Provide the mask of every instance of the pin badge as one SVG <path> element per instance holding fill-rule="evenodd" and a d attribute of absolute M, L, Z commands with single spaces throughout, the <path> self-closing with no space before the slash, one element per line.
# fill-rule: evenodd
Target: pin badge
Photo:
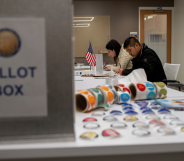
<path fill-rule="evenodd" d="M 181 126 L 183 126 L 184 124 L 184 122 L 180 120 L 172 120 L 170 123 L 170 125 Z"/>
<path fill-rule="evenodd" d="M 139 114 L 135 111 L 131 110 L 126 112 L 125 113 L 125 114 L 130 115 L 135 115 Z"/>
<path fill-rule="evenodd" d="M 123 119 L 126 121 L 137 121 L 138 119 L 134 116 L 128 116 Z"/>
<path fill-rule="evenodd" d="M 151 120 L 149 123 L 149 124 L 157 126 L 164 126 L 166 124 L 162 122 L 163 121 L 155 120 Z"/>
<path fill-rule="evenodd" d="M 156 114 L 150 109 L 148 109 L 141 112 L 146 115 L 149 114 Z"/>
<path fill-rule="evenodd" d="M 95 111 L 97 112 L 93 112 L 92 115 L 95 116 L 101 116 L 105 115 L 105 113 L 101 111 Z"/>
<path fill-rule="evenodd" d="M 108 137 L 112 136 L 113 137 L 120 136 L 120 135 L 116 130 L 112 129 L 105 129 L 107 130 L 103 130 L 102 135 L 104 136 L 108 136 Z"/>
<path fill-rule="evenodd" d="M 84 128 L 89 129 L 96 129 L 100 127 L 100 125 L 96 123 L 86 123 L 84 126 Z"/>
<path fill-rule="evenodd" d="M 158 112 L 160 114 L 167 114 L 171 113 L 170 110 L 169 110 L 165 108 L 161 108 Z"/>
<path fill-rule="evenodd" d="M 83 133 L 80 137 L 84 139 L 94 139 L 98 137 L 98 135 L 96 133 L 92 132 L 85 132 L 87 133 Z"/>
<path fill-rule="evenodd" d="M 117 123 L 112 123 L 111 126 L 113 128 L 124 128 L 128 126 L 124 123 L 120 122 L 115 122 Z"/>
<path fill-rule="evenodd" d="M 134 122 L 133 127 L 138 128 L 148 128 L 149 126 L 145 123 L 140 121 L 135 123 Z"/>
<path fill-rule="evenodd" d="M 163 134 L 168 135 L 175 134 L 175 131 L 170 128 L 166 127 L 162 127 L 158 129 L 158 132 Z"/>
<path fill-rule="evenodd" d="M 183 128 L 182 126 L 181 131 L 184 132 L 184 127 Z"/>
<path fill-rule="evenodd" d="M 123 103 L 122 107 L 123 105 L 123 107 L 127 106 L 131 106 L 132 107 L 134 105 L 127 103 Z"/>
<path fill-rule="evenodd" d="M 107 116 L 102 119 L 105 121 L 117 121 L 117 118 L 113 116 Z"/>
<path fill-rule="evenodd" d="M 97 119 L 92 117 L 87 117 L 89 118 L 86 118 L 82 121 L 85 122 L 92 122 L 97 121 Z"/>
<path fill-rule="evenodd" d="M 126 106 L 128 107 L 124 107 L 123 110 L 126 111 L 134 110 L 134 108 L 130 106 Z"/>
<path fill-rule="evenodd" d="M 109 113 L 112 115 L 122 115 L 122 112 L 117 110 L 114 110 Z"/>
<path fill-rule="evenodd" d="M 135 129 L 137 130 L 133 130 L 132 134 L 139 136 L 145 136 L 150 135 L 150 132 L 148 130 L 142 129 Z"/>
<path fill-rule="evenodd" d="M 159 117 L 155 115 L 150 115 L 146 116 L 146 119 L 151 120 L 160 120 L 160 117 Z"/>
<path fill-rule="evenodd" d="M 178 117 L 173 115 L 168 114 L 164 116 L 164 119 L 178 119 Z"/>

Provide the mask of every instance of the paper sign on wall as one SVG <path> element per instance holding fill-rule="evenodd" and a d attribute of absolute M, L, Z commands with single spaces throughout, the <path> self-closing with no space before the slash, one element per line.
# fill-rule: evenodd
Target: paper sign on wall
<path fill-rule="evenodd" d="M 47 116 L 47 106 L 46 83 L 46 60 L 45 37 L 45 24 L 44 19 L 40 18 L 10 18 L 6 19 L 1 17 L 0 22 L 0 118 L 5 117 L 34 117 Z"/>

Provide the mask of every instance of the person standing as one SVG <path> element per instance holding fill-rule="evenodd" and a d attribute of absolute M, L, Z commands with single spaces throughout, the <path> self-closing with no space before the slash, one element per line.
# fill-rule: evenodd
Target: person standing
<path fill-rule="evenodd" d="M 124 43 L 124 49 L 133 57 L 132 61 L 133 65 L 133 68 L 131 69 L 122 69 L 124 68 L 119 69 L 116 73 L 120 73 L 122 75 L 126 75 L 130 74 L 133 70 L 141 68 L 144 69 L 147 76 L 147 80 L 153 82 L 159 82 L 166 78 L 166 76 L 161 62 L 158 56 L 155 51 L 151 49 L 144 43 L 141 45 L 139 41 L 135 38 L 134 37 L 130 37 L 126 39 Z"/>

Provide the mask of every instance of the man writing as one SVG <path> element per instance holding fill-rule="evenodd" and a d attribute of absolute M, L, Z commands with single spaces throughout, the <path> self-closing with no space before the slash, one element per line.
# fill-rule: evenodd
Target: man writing
<path fill-rule="evenodd" d="M 119 73 L 122 75 L 126 75 L 130 74 L 133 70 L 141 68 L 144 69 L 147 76 L 147 80 L 153 82 L 157 82 L 161 81 L 166 78 L 165 71 L 164 73 L 163 67 L 159 58 L 157 54 L 151 49 L 147 47 L 143 42 L 142 46 L 139 41 L 135 38 L 134 37 L 130 37 L 126 39 L 124 43 L 124 49 L 133 57 L 132 61 L 133 65 L 132 69 L 121 69 L 121 68 L 115 73 Z"/>

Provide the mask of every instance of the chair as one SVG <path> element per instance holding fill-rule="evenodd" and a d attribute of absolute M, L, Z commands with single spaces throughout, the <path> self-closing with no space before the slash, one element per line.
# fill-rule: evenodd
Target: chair
<path fill-rule="evenodd" d="M 165 72 L 166 76 L 167 79 L 161 80 L 165 83 L 167 83 L 167 85 L 172 86 L 179 88 L 180 92 L 181 91 L 181 87 L 184 86 L 183 84 L 176 80 L 180 66 L 180 64 L 173 64 L 165 63 L 163 67 Z"/>

